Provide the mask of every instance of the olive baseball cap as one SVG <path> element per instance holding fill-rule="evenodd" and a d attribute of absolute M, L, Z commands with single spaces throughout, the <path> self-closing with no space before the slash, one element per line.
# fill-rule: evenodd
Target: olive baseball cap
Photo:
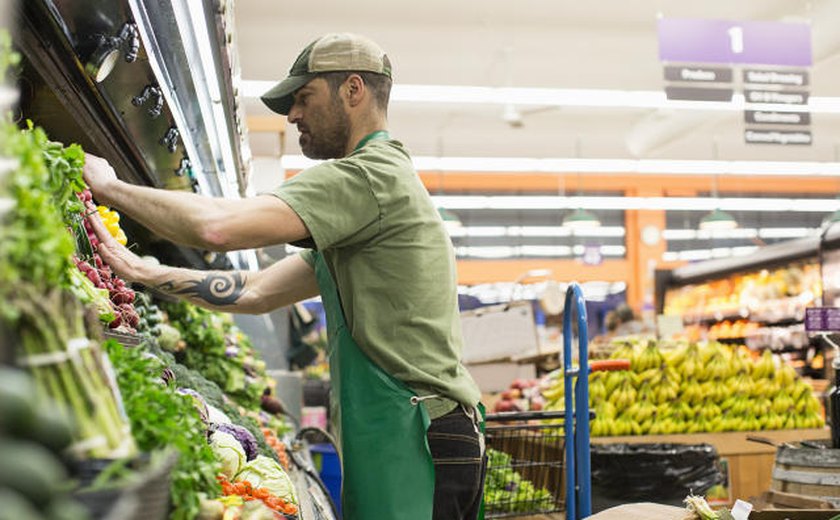
<path fill-rule="evenodd" d="M 373 41 L 365 37 L 349 33 L 332 33 L 323 36 L 308 45 L 299 55 L 289 71 L 288 77 L 272 88 L 260 98 L 271 110 L 287 116 L 293 104 L 293 94 L 321 73 L 336 71 L 363 71 L 376 73 L 391 77 L 391 69 L 390 62 L 383 50 Z"/>

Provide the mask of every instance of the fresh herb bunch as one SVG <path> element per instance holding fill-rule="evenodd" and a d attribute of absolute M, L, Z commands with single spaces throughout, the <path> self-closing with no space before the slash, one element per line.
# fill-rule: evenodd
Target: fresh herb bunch
<path fill-rule="evenodd" d="M 83 211 L 85 207 L 83 202 L 76 196 L 87 188 L 83 178 L 83 168 L 85 160 L 84 150 L 77 143 L 65 147 L 60 143 L 48 140 L 45 133 L 39 129 L 33 130 L 30 123 L 30 130 L 36 134 L 36 140 L 41 148 L 44 159 L 49 173 L 49 190 L 64 219 L 66 225 L 73 225 L 73 217 Z"/>
<path fill-rule="evenodd" d="M 5 123 L 0 130 L 0 156 L 14 157 L 17 161 L 17 166 L 6 178 L 6 190 L 13 202 L 13 207 L 5 218 L 6 224 L 0 227 L 0 242 L 3 246 L 0 250 L 0 314 L 13 322 L 20 313 L 9 303 L 18 286 L 25 284 L 36 288 L 36 292 L 45 292 L 49 289 L 69 285 L 68 272 L 74 268 L 71 258 L 75 248 L 72 236 L 67 232 L 61 208 L 66 201 L 76 196 L 63 193 L 56 195 L 52 190 L 57 182 L 51 176 L 44 150 L 48 140 L 44 130 L 30 126 L 29 130 L 22 132 L 10 123 Z M 71 192 L 74 183 L 68 182 Z M 71 158 L 76 155 L 75 151 L 70 153 Z"/>
<path fill-rule="evenodd" d="M 107 341 L 105 346 L 117 373 L 117 380 L 131 424 L 132 432 L 141 450 L 149 451 L 172 447 L 178 451 L 179 458 L 172 475 L 171 495 L 174 508 L 170 520 L 186 520 L 197 517 L 202 494 L 212 498 L 219 496 L 222 491 L 216 478 L 221 468 L 206 440 L 206 429 L 189 397 L 177 393 L 174 388 L 161 384 L 159 362 L 153 358 L 145 357 L 141 349 L 127 349 L 113 341 Z"/>

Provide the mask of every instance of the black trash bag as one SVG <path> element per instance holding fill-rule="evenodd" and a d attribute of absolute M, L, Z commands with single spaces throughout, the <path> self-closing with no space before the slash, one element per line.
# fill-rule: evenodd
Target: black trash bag
<path fill-rule="evenodd" d="M 686 496 L 691 493 L 701 495 L 713 486 L 724 482 L 724 476 L 720 467 L 718 454 L 713 446 L 708 444 L 592 444 L 591 449 L 591 473 L 593 510 L 598 511 L 626 503 L 645 501 L 681 506 Z"/>

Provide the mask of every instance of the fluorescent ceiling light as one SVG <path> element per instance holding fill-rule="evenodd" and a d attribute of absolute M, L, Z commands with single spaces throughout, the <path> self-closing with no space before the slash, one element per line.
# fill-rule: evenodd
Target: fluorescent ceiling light
<path fill-rule="evenodd" d="M 450 236 L 455 238 L 466 237 L 569 237 L 573 236 L 590 238 L 595 237 L 625 237 L 625 228 L 621 226 L 603 226 L 596 228 L 572 230 L 559 225 L 555 226 L 465 226 L 450 232 Z"/>
<path fill-rule="evenodd" d="M 810 228 L 798 227 L 796 228 L 764 228 L 760 229 L 750 228 L 740 228 L 729 230 L 708 231 L 688 229 L 667 229 L 663 231 L 662 236 L 666 241 L 700 240 L 717 239 L 739 239 L 766 238 L 777 239 L 796 238 L 800 238 L 809 236 L 819 232 L 820 228 Z"/>
<path fill-rule="evenodd" d="M 539 257 L 569 257 L 582 255 L 585 251 L 585 246 L 577 245 L 573 247 L 565 246 L 529 246 L 464 246 L 455 248 L 456 256 L 462 258 L 467 257 L 491 259 L 514 258 L 526 256 Z M 625 246 L 614 245 L 616 246 L 600 246 L 600 251 L 603 256 L 622 257 L 626 254 Z"/>
<path fill-rule="evenodd" d="M 511 173 L 516 172 L 539 173 L 569 173 L 701 175 L 784 176 L 840 176 L 840 162 L 792 161 L 748 161 L 690 160 L 628 159 L 600 159 L 501 157 L 440 157 L 418 156 L 412 159 L 416 170 L 423 171 L 488 173 Z M 284 155 L 282 159 L 282 167 L 287 170 L 302 170 L 320 163 L 300 155 Z"/>
<path fill-rule="evenodd" d="M 674 261 L 695 261 L 708 260 L 714 258 L 724 258 L 734 256 L 743 256 L 754 252 L 759 248 L 756 246 L 746 246 L 744 247 L 722 248 L 675 251 L 670 251 L 663 253 L 662 260 L 667 262 Z"/>
<path fill-rule="evenodd" d="M 727 211 L 763 211 L 774 212 L 789 211 L 819 213 L 824 212 L 828 213 L 840 209 L 840 199 L 802 199 L 759 197 L 726 197 L 722 198 L 700 197 L 571 197 L 551 195 L 435 195 L 431 197 L 435 205 L 450 209 L 468 209 L 555 210 L 582 208 L 590 210 L 641 210 L 690 211 L 712 211 L 716 209 Z"/>
<path fill-rule="evenodd" d="M 454 238 L 479 237 L 501 238 L 506 237 L 526 237 L 533 238 L 546 237 L 553 238 L 557 237 L 604 238 L 620 238 L 625 236 L 626 232 L 625 228 L 621 226 L 604 226 L 597 228 L 576 230 L 572 230 L 559 226 L 463 226 L 450 232 L 450 236 Z M 667 241 L 679 241 L 737 239 L 747 240 L 757 238 L 783 239 L 808 237 L 819 232 L 820 228 L 793 227 L 791 228 L 738 228 L 730 230 L 707 231 L 691 229 L 667 229 L 662 232 L 662 238 Z"/>
<path fill-rule="evenodd" d="M 431 197 L 437 206 L 455 210 L 479 209 L 538 210 L 556 210 L 581 208 L 589 210 L 655 210 L 678 211 L 711 211 L 718 209 L 729 211 L 796 212 L 832 212 L 840 209 L 840 200 L 834 198 L 830 199 L 758 198 L 735 197 L 727 198 L 693 197 L 652 197 L 584 196 L 578 197 L 556 196 L 477 196 L 455 195 L 436 195 Z"/>
<path fill-rule="evenodd" d="M 810 97 L 807 106 L 747 103 L 742 93 L 735 93 L 731 102 L 681 101 L 667 99 L 664 91 L 621 90 L 605 89 L 560 89 L 435 85 L 419 85 L 397 84 L 392 87 L 391 100 L 396 103 L 479 104 L 514 106 L 621 108 L 632 109 L 667 109 L 740 112 L 746 109 L 784 111 L 798 111 L 806 109 L 813 113 L 840 113 L 840 97 Z M 275 85 L 275 81 L 242 80 L 242 88 L 244 97 L 258 98 Z"/>
<path fill-rule="evenodd" d="M 758 236 L 761 238 L 777 238 L 781 239 L 790 238 L 801 238 L 817 234 L 821 230 L 818 228 L 764 228 L 759 230 Z"/>

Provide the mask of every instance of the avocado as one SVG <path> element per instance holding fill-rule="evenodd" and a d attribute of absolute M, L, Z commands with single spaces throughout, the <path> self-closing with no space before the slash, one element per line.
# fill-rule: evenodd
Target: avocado
<path fill-rule="evenodd" d="M 27 373 L 21 370 L 5 367 L 0 367 L 0 433 L 5 432 L 12 434 L 25 436 L 31 429 L 35 419 L 35 408 L 34 404 L 35 394 L 35 388 L 31 378 Z"/>
<path fill-rule="evenodd" d="M 41 520 L 44 518 L 28 500 L 20 494 L 8 489 L 0 488 L 0 504 L 3 504 L 0 508 L 0 520 L 19 520 L 23 519 L 30 520 Z"/>
<path fill-rule="evenodd" d="M 68 498 L 61 498 L 52 502 L 46 512 L 47 516 L 50 520 L 89 520 L 91 516 L 86 508 L 77 502 Z"/>
<path fill-rule="evenodd" d="M 0 458 L 3 462 L 0 466 L 0 488 L 9 488 L 22 494 L 35 504 L 46 506 L 49 500 L 62 488 L 67 478 L 66 469 L 48 449 L 35 443 L 0 436 Z"/>
<path fill-rule="evenodd" d="M 60 407 L 57 403 L 51 402 L 40 405 L 36 410 L 34 423 L 31 432 L 31 438 L 56 453 L 60 453 L 71 444 L 73 439 L 74 425 L 71 417 L 67 410 Z"/>

